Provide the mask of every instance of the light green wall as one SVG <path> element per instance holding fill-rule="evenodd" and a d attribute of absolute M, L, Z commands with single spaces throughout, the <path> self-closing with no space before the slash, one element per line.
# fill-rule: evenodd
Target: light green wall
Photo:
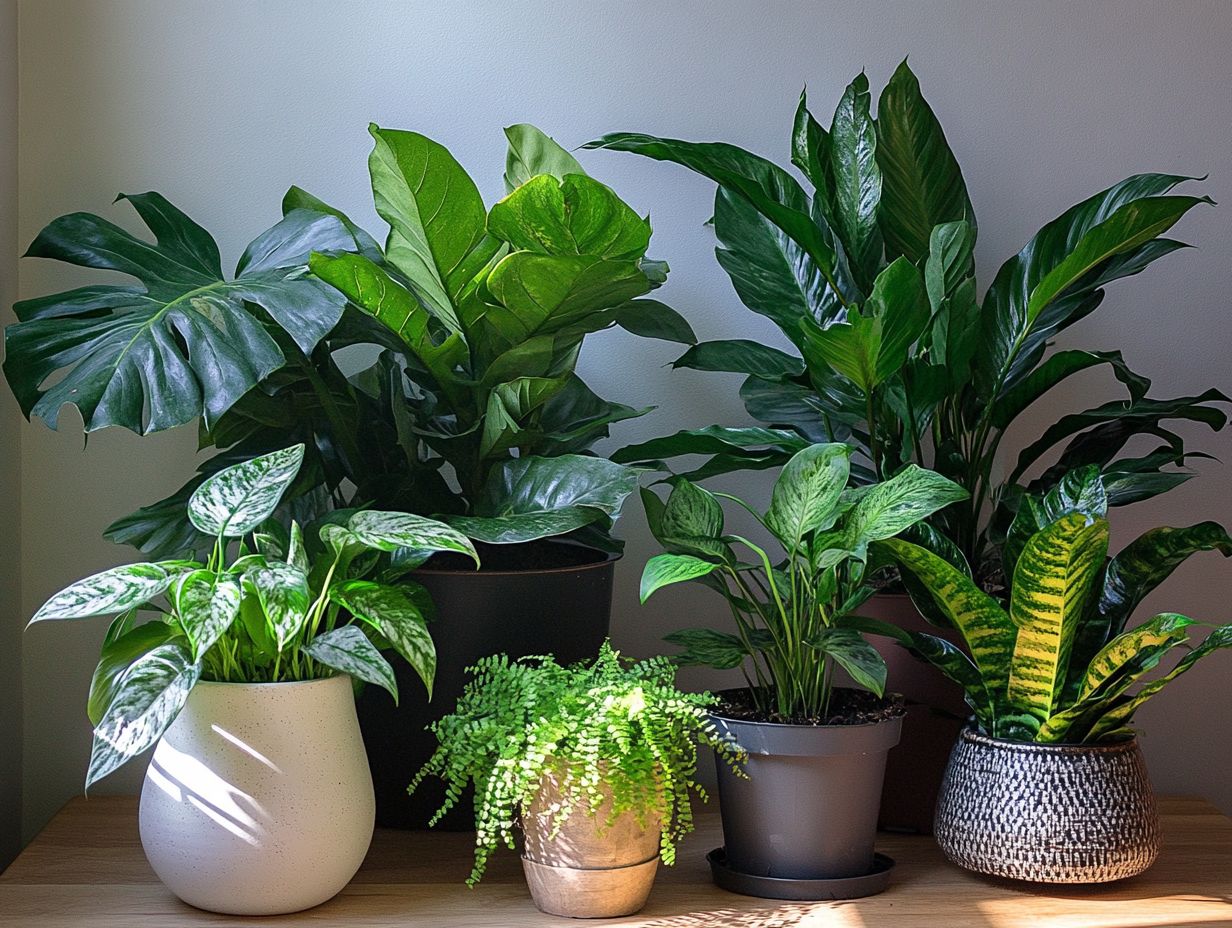
<path fill-rule="evenodd" d="M 502 125 L 534 120 L 569 146 L 620 128 L 731 141 L 785 161 L 791 115 L 803 83 L 817 111 L 833 105 L 847 80 L 864 66 L 878 88 L 908 52 L 965 168 L 981 225 L 978 255 L 985 278 L 1040 225 L 1074 202 L 1137 170 L 1211 173 L 1206 192 L 1229 205 L 1199 210 L 1177 231 L 1200 246 L 1114 288 L 1101 310 L 1066 338 L 1093 347 L 1118 348 L 1167 395 L 1215 386 L 1230 390 L 1227 277 L 1232 261 L 1232 95 L 1232 7 L 1223 2 L 788 2 L 367 2 L 209 2 L 27 0 L 22 5 L 20 243 L 61 212 L 87 209 L 129 225 L 126 207 L 109 205 L 117 191 L 161 190 L 218 235 L 227 261 L 276 217 L 281 192 L 300 183 L 379 231 L 366 186 L 367 122 L 419 129 L 449 144 L 491 199 L 501 194 Z M 156 439 L 98 434 L 84 453 L 72 427 L 57 435 L 39 425 L 22 427 L 22 596 L 25 615 L 65 582 L 126 555 L 98 538 L 108 520 L 177 486 L 191 469 L 194 440 L 188 432 Z M 770 337 L 770 328 L 739 305 L 715 260 L 707 228 L 713 186 L 680 169 L 614 153 L 584 153 L 585 165 L 653 217 L 656 255 L 670 259 L 674 273 L 663 297 L 687 314 L 703 337 Z M 26 829 L 35 829 L 80 786 L 89 746 L 83 703 L 102 623 L 36 628 L 25 636 Z M 1232 812 L 1230 658 L 1222 655 L 1188 676 L 1141 716 L 1149 760 L 1160 789 L 1211 796 Z M 734 378 L 667 369 L 674 349 L 612 332 L 598 335 L 583 353 L 581 368 L 602 395 L 661 410 L 619 431 L 621 443 L 688 425 L 744 422 Z M 654 649 L 663 632 L 720 615 L 701 590 L 636 606 L 636 579 L 649 547 L 636 505 L 622 524 L 632 543 L 619 575 L 614 625 L 616 642 L 632 652 Z M 1203 461 L 1203 477 L 1164 500 L 1116 516 L 1117 545 L 1151 524 L 1232 518 L 1229 465 Z M 1169 607 L 1227 621 L 1232 567 L 1211 556 L 1182 568 L 1168 588 Z M 30 296 L 84 279 L 47 262 L 24 262 L 21 289 Z M 1108 384 L 1094 375 L 1053 396 L 1058 410 L 1110 395 Z M 1232 462 L 1232 436 L 1202 437 L 1202 447 Z M 127 790 L 138 782 L 135 768 L 108 785 Z"/>

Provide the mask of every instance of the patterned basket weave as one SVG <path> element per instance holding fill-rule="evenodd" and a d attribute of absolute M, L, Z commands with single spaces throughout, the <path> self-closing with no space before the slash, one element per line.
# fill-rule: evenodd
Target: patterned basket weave
<path fill-rule="evenodd" d="M 1028 881 L 1058 883 L 1091 883 L 1112 881 L 1136 875 L 1150 867 L 1159 853 L 1158 811 L 1145 765 L 1137 740 L 1107 745 L 1051 745 L 1011 742 L 987 737 L 968 729 L 961 734 L 951 754 L 937 808 L 934 836 L 950 861 L 979 873 Z"/>

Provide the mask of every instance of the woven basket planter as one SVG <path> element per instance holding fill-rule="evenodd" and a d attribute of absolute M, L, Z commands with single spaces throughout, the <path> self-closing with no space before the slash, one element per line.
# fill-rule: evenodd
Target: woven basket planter
<path fill-rule="evenodd" d="M 1151 866 L 1159 852 L 1159 822 L 1154 795 L 1137 740 L 1103 745 L 1053 745 L 1012 742 L 991 738 L 967 729 L 961 734 L 953 750 L 938 803 L 934 835 L 944 853 L 953 862 L 974 872 L 1026 881 L 1054 883 L 1099 883 L 1135 876 Z"/>

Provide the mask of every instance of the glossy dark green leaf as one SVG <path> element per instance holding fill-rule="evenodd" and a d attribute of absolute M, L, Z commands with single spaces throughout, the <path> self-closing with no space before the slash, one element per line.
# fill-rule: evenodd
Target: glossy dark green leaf
<path fill-rule="evenodd" d="M 1026 377 L 998 397 L 992 412 L 992 422 L 998 428 L 1004 429 L 1019 415 L 1047 392 L 1069 376 L 1104 363 L 1110 366 L 1116 378 L 1128 388 L 1134 401 L 1143 397 L 1150 385 L 1149 381 L 1130 370 L 1119 351 L 1097 352 L 1075 349 L 1056 352 Z"/>
<path fill-rule="evenodd" d="M 881 258 L 882 235 L 878 225 L 878 209 L 881 200 L 882 176 L 876 157 L 877 141 L 867 77 L 862 72 L 846 89 L 835 112 L 829 136 L 830 173 L 833 179 L 832 198 L 834 228 L 842 242 L 847 257 L 863 287 L 871 285 Z"/>
<path fill-rule="evenodd" d="M 686 319 L 678 312 L 660 301 L 648 299 L 635 299 L 619 306 L 614 313 L 614 319 L 617 325 L 629 332 L 642 337 L 655 338 L 690 345 L 695 344 L 697 340 L 692 328 Z"/>
<path fill-rule="evenodd" d="M 884 89 L 878 104 L 876 157 L 882 173 L 882 188 L 879 218 L 888 254 L 905 256 L 914 263 L 922 261 L 929 254 L 929 239 L 934 227 L 942 223 L 967 220 L 974 231 L 975 219 L 961 171 L 936 117 L 922 95 L 918 81 L 904 59 Z"/>
<path fill-rule="evenodd" d="M 755 375 L 767 380 L 800 376 L 804 371 L 804 362 L 800 359 L 770 346 L 750 340 L 734 339 L 698 343 L 691 348 L 673 363 L 673 367 L 709 371 L 735 372 Z"/>
<path fill-rule="evenodd" d="M 627 464 L 650 461 L 687 454 L 706 454 L 739 453 L 755 449 L 769 448 L 794 453 L 808 446 L 809 442 L 791 431 L 753 427 L 731 428 L 709 426 L 700 429 L 686 430 L 619 449 L 610 456 L 613 461 Z"/>
<path fill-rule="evenodd" d="M 828 133 L 812 116 L 808 108 L 806 91 L 802 89 L 793 123 L 791 146 L 791 161 L 810 180 L 821 200 L 828 200 L 832 182 L 829 176 L 830 164 Z"/>
<path fill-rule="evenodd" d="M 724 516 L 721 504 L 713 494 L 687 480 L 680 479 L 672 481 L 672 488 L 665 505 L 657 520 L 658 525 L 656 533 L 660 540 L 682 538 L 717 539 L 723 534 Z"/>
<path fill-rule="evenodd" d="M 225 280 L 217 269 L 217 249 L 206 232 L 156 193 L 127 196 L 159 238 L 153 245 L 98 217 L 80 212 L 59 218 L 42 230 L 27 254 L 132 276 L 140 282 L 135 286 L 97 286 L 27 301 L 14 307 L 20 322 L 7 328 L 4 370 L 25 415 L 40 417 L 54 429 L 63 404 L 78 408 L 88 432 L 116 424 L 142 434 L 169 428 L 203 417 L 209 426 L 260 381 L 284 363 L 284 352 L 247 304 L 259 305 L 307 353 L 340 318 L 346 301 L 331 288 L 298 273 L 313 248 L 341 251 L 355 247 L 354 240 L 336 217 L 304 210 L 294 211 L 250 245 L 234 280 Z"/>
<path fill-rule="evenodd" d="M 356 224 L 343 212 L 331 206 L 300 187 L 292 185 L 284 195 L 282 202 L 282 211 L 285 216 L 298 209 L 307 210 L 331 215 L 340 220 L 354 241 L 354 249 L 348 249 L 375 261 L 383 261 L 383 255 L 377 242 L 364 230 Z"/>

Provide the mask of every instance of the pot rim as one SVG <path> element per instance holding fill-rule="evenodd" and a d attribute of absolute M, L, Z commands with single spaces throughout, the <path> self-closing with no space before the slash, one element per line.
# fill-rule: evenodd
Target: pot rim
<path fill-rule="evenodd" d="M 732 717 L 725 715 L 717 708 L 707 709 L 707 714 L 713 719 L 718 719 L 728 723 L 744 724 L 770 729 L 796 731 L 849 731 L 868 730 L 884 724 L 903 721 L 904 714 L 887 717 L 871 723 L 818 725 L 799 723 L 774 722 Z M 747 686 L 733 689 L 716 691 L 713 695 L 720 696 L 726 692 L 738 692 L 747 690 Z M 901 695 L 891 693 L 886 696 Z"/>
<path fill-rule="evenodd" d="M 262 690 L 281 688 L 306 687 L 325 684 L 334 685 L 333 681 L 343 679 L 349 682 L 352 677 L 348 674 L 338 672 L 326 677 L 322 677 L 305 680 L 295 680 L 271 682 L 250 682 L 228 681 L 198 680 L 193 686 L 194 690 L 201 687 L 221 687 L 238 689 L 243 688 Z"/>
<path fill-rule="evenodd" d="M 994 737 L 978 731 L 972 724 L 964 727 L 960 733 L 960 739 L 971 743 L 1018 753 L 1035 754 L 1075 754 L 1079 753 L 1100 754 L 1110 754 L 1123 753 L 1139 749 L 1137 735 L 1124 741 L 1087 743 L 1066 742 L 1046 743 L 1017 741 Z"/>
<path fill-rule="evenodd" d="M 524 576 L 578 572 L 599 569 L 614 563 L 624 557 L 623 552 L 605 552 L 582 545 L 574 545 L 601 556 L 600 560 L 584 564 L 555 567 L 544 567 L 520 569 L 487 570 L 481 567 L 473 570 L 420 567 L 410 571 L 408 575 L 454 576 L 495 577 Z M 515 544 L 529 544 L 528 541 Z"/>

